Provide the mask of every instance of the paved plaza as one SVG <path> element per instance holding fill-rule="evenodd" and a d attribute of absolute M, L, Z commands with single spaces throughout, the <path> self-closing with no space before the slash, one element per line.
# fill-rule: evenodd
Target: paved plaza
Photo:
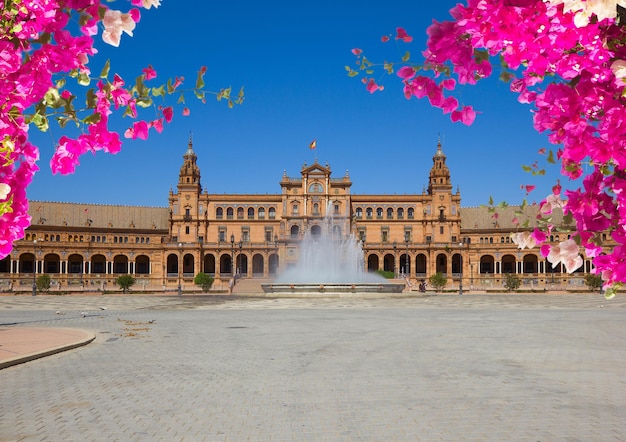
<path fill-rule="evenodd" d="M 387 298 L 324 298 L 286 299 L 216 296 L 0 296 L 0 327 L 81 329 L 95 333 L 95 340 L 85 346 L 0 370 L 0 441 L 542 441 L 626 441 L 626 295 L 607 301 L 599 294 L 561 295 L 448 295 Z"/>

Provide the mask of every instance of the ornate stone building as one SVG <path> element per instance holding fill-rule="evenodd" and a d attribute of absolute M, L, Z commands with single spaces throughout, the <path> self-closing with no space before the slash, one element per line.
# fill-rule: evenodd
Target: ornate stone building
<path fill-rule="evenodd" d="M 531 222 L 527 229 L 534 228 L 536 206 L 526 207 L 522 216 L 517 206 L 499 209 L 496 215 L 485 207 L 462 208 L 460 190 L 454 191 L 441 144 L 437 144 L 426 188 L 420 193 L 404 195 L 352 195 L 352 182 L 347 171 L 342 178 L 334 178 L 329 164 L 303 164 L 299 177 L 282 176 L 278 194 L 212 194 L 202 189 L 200 169 L 190 140 L 184 156 L 176 191 L 170 190 L 167 207 L 122 206 L 32 201 L 30 207 L 32 223 L 24 239 L 16 242 L 12 254 L 0 262 L 0 286 L 1 290 L 30 291 L 38 274 L 51 275 L 54 290 L 115 290 L 115 278 L 122 274 L 132 274 L 137 280 L 134 290 L 194 290 L 193 277 L 201 271 L 215 276 L 217 290 L 225 289 L 233 275 L 239 275 L 242 281 L 266 282 L 296 262 L 302 237 L 306 231 L 319 232 L 326 211 L 333 211 L 336 233 L 343 237 L 352 234 L 362 241 L 367 269 L 388 271 L 416 286 L 418 281 L 438 272 L 446 274 L 450 288 L 458 287 L 461 280 L 466 289 L 502 288 L 503 273 L 519 273 L 526 288 L 574 287 L 581 285 L 582 274 L 591 270 L 589 259 L 575 275 L 566 275 L 543 259 L 537 250 L 519 250 L 510 240 L 509 233 L 520 229 L 514 218 L 527 217 Z M 559 237 L 555 234 L 551 239 L 558 243 Z"/>

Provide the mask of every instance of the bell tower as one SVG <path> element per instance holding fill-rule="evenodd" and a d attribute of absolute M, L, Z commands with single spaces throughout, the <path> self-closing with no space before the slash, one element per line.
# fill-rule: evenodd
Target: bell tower
<path fill-rule="evenodd" d="M 441 141 L 438 139 L 437 150 L 433 158 L 433 167 L 431 168 L 429 177 L 428 194 L 441 193 L 451 193 L 452 187 L 450 176 L 450 172 L 446 164 L 446 157 L 442 150 Z"/>
<path fill-rule="evenodd" d="M 192 147 L 192 139 L 190 135 L 187 152 L 183 155 L 184 161 L 180 171 L 179 176 L 178 189 L 179 193 L 188 193 L 193 192 L 198 195 L 201 193 L 200 174 L 200 170 L 196 163 L 197 159 L 196 155 Z"/>

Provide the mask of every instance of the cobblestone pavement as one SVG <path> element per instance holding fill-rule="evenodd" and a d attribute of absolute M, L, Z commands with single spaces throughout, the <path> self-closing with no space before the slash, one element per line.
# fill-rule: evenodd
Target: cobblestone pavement
<path fill-rule="evenodd" d="M 0 441 L 320 441 L 626 441 L 626 347 L 623 336 L 626 319 L 626 301 L 622 295 L 609 302 L 600 295 L 445 295 L 388 299 L 334 298 L 281 299 L 190 296 L 70 296 L 0 296 L 0 323 L 16 327 L 73 327 L 95 331 L 97 340 L 87 346 L 0 371 Z"/>

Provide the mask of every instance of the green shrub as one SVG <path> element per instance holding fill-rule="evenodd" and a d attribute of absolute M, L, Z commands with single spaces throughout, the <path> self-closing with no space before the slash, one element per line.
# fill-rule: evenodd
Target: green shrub
<path fill-rule="evenodd" d="M 208 293 L 214 281 L 214 277 L 205 273 L 201 272 L 194 277 L 194 283 L 202 288 L 203 293 Z"/>
<path fill-rule="evenodd" d="M 593 291 L 597 289 L 599 291 L 601 290 L 603 283 L 602 279 L 599 275 L 593 274 L 586 274 L 584 278 L 584 283 L 588 286 L 590 291 Z"/>
<path fill-rule="evenodd" d="M 38 276 L 36 281 L 36 285 L 37 291 L 44 293 L 49 291 L 51 283 L 51 279 L 49 275 L 45 274 L 41 274 L 43 275 Z"/>
<path fill-rule="evenodd" d="M 436 291 L 440 291 L 446 286 L 447 282 L 447 277 L 442 273 L 440 271 L 429 277 L 429 283 L 433 288 Z"/>
<path fill-rule="evenodd" d="M 506 273 L 504 277 L 503 283 L 505 288 L 510 292 L 519 288 L 521 284 L 521 280 L 517 274 L 511 273 Z"/>
<path fill-rule="evenodd" d="M 122 275 L 118 277 L 115 281 L 117 285 L 119 285 L 123 292 L 123 293 L 127 293 L 130 289 L 135 283 L 135 279 L 132 275 L 126 274 L 127 275 Z"/>
<path fill-rule="evenodd" d="M 390 271 L 378 270 L 375 272 L 387 279 L 394 279 L 395 277 L 395 276 L 394 272 Z"/>

